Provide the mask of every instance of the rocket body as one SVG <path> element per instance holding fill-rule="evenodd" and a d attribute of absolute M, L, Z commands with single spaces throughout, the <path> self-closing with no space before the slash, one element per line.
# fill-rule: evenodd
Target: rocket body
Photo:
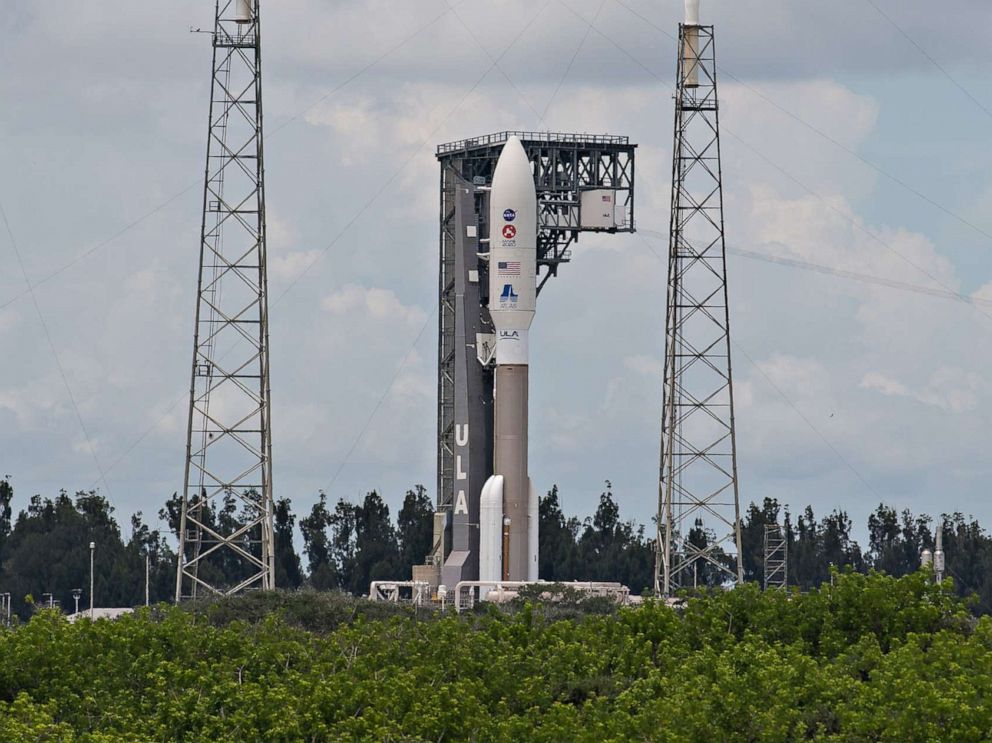
<path fill-rule="evenodd" d="M 536 310 L 537 199 L 530 161 L 519 139 L 514 136 L 507 139 L 494 172 L 490 195 L 489 311 L 496 331 L 494 473 L 483 489 L 485 517 L 480 519 L 480 579 L 524 581 L 537 579 L 537 516 L 536 499 L 528 476 L 529 356 L 529 331 Z M 502 536 L 508 531 L 508 538 L 496 539 L 495 530 Z"/>

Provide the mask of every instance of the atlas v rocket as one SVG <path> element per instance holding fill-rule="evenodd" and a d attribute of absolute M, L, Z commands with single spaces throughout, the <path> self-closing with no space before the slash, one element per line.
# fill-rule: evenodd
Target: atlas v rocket
<path fill-rule="evenodd" d="M 496 333 L 494 399 L 495 413 L 494 450 L 494 473 L 483 485 L 480 501 L 479 579 L 485 581 L 525 581 L 538 579 L 538 501 L 528 475 L 528 428 L 529 330 L 534 318 L 536 305 L 537 233 L 537 199 L 530 161 L 519 139 L 514 135 L 507 140 L 497 162 L 491 185 L 489 223 L 489 310 Z"/>

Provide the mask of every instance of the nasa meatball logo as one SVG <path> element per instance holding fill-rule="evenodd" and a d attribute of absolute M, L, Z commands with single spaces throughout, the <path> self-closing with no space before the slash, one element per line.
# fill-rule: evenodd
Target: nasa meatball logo
<path fill-rule="evenodd" d="M 508 224 L 502 228 L 502 237 L 508 240 L 514 239 L 517 233 L 516 227 Z"/>
<path fill-rule="evenodd" d="M 506 222 L 511 222 L 515 220 L 516 214 L 515 210 L 511 209 L 506 209 L 503 214 L 503 217 Z"/>

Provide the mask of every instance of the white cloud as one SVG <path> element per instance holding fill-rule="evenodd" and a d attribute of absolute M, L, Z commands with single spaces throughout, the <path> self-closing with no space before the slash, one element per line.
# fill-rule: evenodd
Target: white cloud
<path fill-rule="evenodd" d="M 268 262 L 268 269 L 271 279 L 281 282 L 289 282 L 299 278 L 321 258 L 321 251 L 317 250 L 291 251 L 282 255 L 273 255 Z"/>
<path fill-rule="evenodd" d="M 866 389 L 876 390 L 884 395 L 911 397 L 912 395 L 908 387 L 896 380 L 891 379 L 877 372 L 872 372 L 864 376 L 860 385 Z"/>
<path fill-rule="evenodd" d="M 877 372 L 867 373 L 861 383 L 863 388 L 877 391 L 884 395 L 909 398 L 923 404 L 954 413 L 963 413 L 974 409 L 988 390 L 988 385 L 983 376 L 973 372 L 966 372 L 960 369 L 941 367 L 935 372 L 927 385 L 920 389 L 913 389 L 903 383 Z"/>
<path fill-rule="evenodd" d="M 321 305 L 323 309 L 334 315 L 343 316 L 358 314 L 377 319 L 399 320 L 404 323 L 415 324 L 424 322 L 426 315 L 420 307 L 413 305 L 404 305 L 392 290 L 377 287 L 369 288 L 353 284 L 348 284 L 322 300 Z"/>

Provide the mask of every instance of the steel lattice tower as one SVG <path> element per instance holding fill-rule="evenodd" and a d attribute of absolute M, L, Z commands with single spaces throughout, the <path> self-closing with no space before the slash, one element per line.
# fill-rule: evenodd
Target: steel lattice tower
<path fill-rule="evenodd" d="M 725 251 L 717 86 L 713 26 L 680 25 L 675 111 L 659 499 L 655 592 L 667 596 L 699 577 L 700 583 L 714 585 L 743 580 Z"/>
<path fill-rule="evenodd" d="M 208 593 L 229 594 L 251 587 L 274 588 L 273 501 L 272 497 L 268 321 L 262 117 L 259 0 L 218 0 L 213 38 L 212 86 L 204 194 L 187 446 L 175 599 L 194 598 L 201 589 Z"/>
<path fill-rule="evenodd" d="M 766 524 L 764 528 L 763 586 L 766 590 L 770 588 L 786 588 L 788 581 L 788 545 L 786 537 L 781 528 L 778 524 Z"/>

